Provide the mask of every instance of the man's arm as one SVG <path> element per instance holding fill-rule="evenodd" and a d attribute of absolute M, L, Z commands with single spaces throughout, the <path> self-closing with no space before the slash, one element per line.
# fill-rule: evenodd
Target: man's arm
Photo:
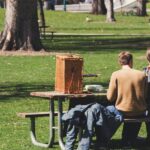
<path fill-rule="evenodd" d="M 110 80 L 109 87 L 107 93 L 107 99 L 110 101 L 115 101 L 117 98 L 117 80 L 115 74 L 116 73 L 113 73 Z"/>

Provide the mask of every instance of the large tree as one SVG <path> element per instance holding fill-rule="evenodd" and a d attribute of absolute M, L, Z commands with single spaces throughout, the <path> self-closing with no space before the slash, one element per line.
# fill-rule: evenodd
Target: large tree
<path fill-rule="evenodd" d="M 146 16 L 147 15 L 146 8 L 146 4 L 147 0 L 137 0 L 137 15 L 140 16 Z"/>
<path fill-rule="evenodd" d="M 33 50 L 37 51 L 42 49 L 43 47 L 41 43 L 39 30 L 38 25 L 37 5 L 37 0 L 6 0 L 6 7 L 5 26 L 3 32 L 1 32 L 0 37 L 0 49 L 4 51 L 7 50 Z"/>
<path fill-rule="evenodd" d="M 92 5 L 92 13 L 95 14 L 106 14 L 106 8 L 104 2 L 104 0 L 93 0 Z"/>
<path fill-rule="evenodd" d="M 105 0 L 106 9 L 107 9 L 106 21 L 108 22 L 112 22 L 116 21 L 114 14 L 114 11 L 113 0 Z"/>

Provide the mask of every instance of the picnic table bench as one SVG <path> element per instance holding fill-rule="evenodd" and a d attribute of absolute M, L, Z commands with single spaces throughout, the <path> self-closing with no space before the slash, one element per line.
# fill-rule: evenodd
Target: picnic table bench
<path fill-rule="evenodd" d="M 54 33 L 56 33 L 56 31 L 49 28 L 50 27 L 45 25 L 43 26 L 44 25 L 40 26 L 39 25 L 40 37 L 43 37 L 45 40 L 47 36 L 51 35 L 51 39 L 52 41 L 54 37 Z"/>
<path fill-rule="evenodd" d="M 133 118 L 124 118 L 123 122 L 134 122 L 132 123 L 138 122 L 142 122 L 140 123 L 145 122 L 150 122 L 150 116 L 144 116 L 146 117 L 135 118 L 137 117 Z"/>
<path fill-rule="evenodd" d="M 54 142 L 55 138 L 54 140 L 55 131 L 57 131 L 59 145 L 61 150 L 65 150 L 65 148 L 63 140 L 63 133 L 62 122 L 61 118 L 63 113 L 64 113 L 62 104 L 64 100 L 71 100 L 72 98 L 74 99 L 87 98 L 93 99 L 95 97 L 100 97 L 102 98 L 106 96 L 106 93 L 90 93 L 72 94 L 66 94 L 59 92 L 54 91 L 51 91 L 47 92 L 31 92 L 30 96 L 35 96 L 40 98 L 40 101 L 42 97 L 44 101 L 45 100 L 49 101 L 49 112 L 41 112 L 25 113 L 27 112 L 22 113 L 18 113 L 17 115 L 24 118 L 30 118 L 31 122 L 30 133 L 31 140 L 34 145 L 47 148 L 52 147 L 53 147 Z M 49 124 L 50 122 L 49 129 L 49 136 L 48 143 L 45 144 L 45 143 L 38 142 L 36 139 L 35 128 L 36 123 L 35 119 L 39 117 L 49 117 Z M 58 101 L 58 105 L 56 105 L 57 109 L 57 111 L 55 111 L 55 109 L 54 105 L 55 105 L 54 101 Z M 55 122 L 57 118 L 57 123 L 55 123 Z M 55 120 L 55 116 L 57 117 Z"/>
<path fill-rule="evenodd" d="M 62 128 L 62 123 L 61 118 L 63 113 L 65 113 L 62 109 L 62 101 L 66 99 L 67 98 L 77 98 L 86 97 L 91 98 L 99 96 L 101 97 L 105 97 L 106 95 L 106 93 L 90 94 L 65 94 L 53 91 L 49 92 L 32 92 L 31 95 L 32 96 L 42 97 L 48 99 L 49 99 L 50 105 L 50 110 L 47 112 L 34 112 L 30 113 L 26 112 L 16 114 L 20 117 L 25 118 L 30 118 L 31 122 L 30 127 L 30 132 L 31 140 L 33 144 L 38 146 L 48 148 L 48 147 L 52 147 L 54 143 L 54 130 L 58 130 L 58 139 L 60 147 L 62 150 L 66 150 L 65 149 L 63 141 Z M 49 140 L 48 144 L 38 142 L 36 139 L 35 125 L 36 125 L 35 119 L 39 117 L 49 117 L 50 122 L 49 135 Z M 148 117 L 138 118 L 124 118 L 124 121 L 122 122 L 150 122 L 150 116 L 146 116 Z M 54 110 L 54 100 L 57 100 L 58 102 L 58 112 Z M 55 116 L 57 116 L 58 124 L 59 125 L 55 125 Z"/>
<path fill-rule="evenodd" d="M 30 118 L 45 117 L 49 117 L 50 113 L 51 112 L 28 112 L 30 113 L 26 112 L 20 112 L 22 113 L 17 113 L 17 117 L 18 116 L 22 118 Z M 133 118 L 124 118 L 123 122 L 150 122 L 150 116 L 146 116 L 148 117 L 135 118 L 137 117 Z M 56 116 L 59 114 L 56 112 L 53 114 Z M 64 111 L 63 113 L 65 113 Z"/>

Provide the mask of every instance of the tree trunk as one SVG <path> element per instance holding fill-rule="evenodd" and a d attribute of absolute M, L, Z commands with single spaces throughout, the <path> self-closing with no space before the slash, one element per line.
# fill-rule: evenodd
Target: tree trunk
<path fill-rule="evenodd" d="M 6 14 L 4 31 L 1 33 L 0 38 L 0 49 L 4 51 L 7 50 L 33 50 L 37 51 L 42 49 L 43 47 L 40 40 L 40 37 L 38 25 L 37 6 L 37 0 L 7 0 L 6 3 L 7 3 L 6 8 Z"/>
<path fill-rule="evenodd" d="M 105 1 L 104 3 L 105 0 L 100 0 L 100 14 L 101 14 L 105 15 L 107 12 L 105 4 Z"/>
<path fill-rule="evenodd" d="M 113 2 L 113 0 L 105 0 L 105 5 L 107 10 L 106 21 L 108 22 L 112 22 L 116 21 L 114 15 Z"/>
<path fill-rule="evenodd" d="M 39 8 L 40 16 L 40 20 L 41 26 L 45 27 L 43 26 L 47 25 L 45 23 L 45 18 L 43 8 L 43 4 L 42 0 L 38 0 L 39 4 Z"/>
<path fill-rule="evenodd" d="M 146 0 L 137 0 L 137 15 L 140 16 L 147 16 L 146 7 Z"/>
<path fill-rule="evenodd" d="M 104 2 L 104 0 L 93 0 L 92 7 L 92 13 L 95 14 L 104 14 L 102 15 L 106 14 L 106 8 Z"/>
<path fill-rule="evenodd" d="M 0 1 L 0 7 L 3 8 L 4 8 L 4 2 L 2 1 Z"/>
<path fill-rule="evenodd" d="M 93 0 L 92 5 L 92 13 L 94 14 L 98 14 L 98 0 Z"/>

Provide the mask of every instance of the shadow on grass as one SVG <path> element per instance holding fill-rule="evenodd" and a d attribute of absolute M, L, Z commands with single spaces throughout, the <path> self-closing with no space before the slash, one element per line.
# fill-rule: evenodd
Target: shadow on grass
<path fill-rule="evenodd" d="M 129 146 L 125 145 L 123 147 L 120 139 L 112 139 L 110 142 L 108 147 L 113 150 L 132 150 L 130 149 L 135 150 L 149 150 L 150 148 L 150 146 L 147 142 L 146 144 L 146 140 L 144 138 L 142 139 L 137 139 L 137 141 L 132 146 L 130 145 L 131 146 L 127 145 Z"/>
<path fill-rule="evenodd" d="M 52 91 L 54 90 L 54 86 L 49 84 L 43 83 L 39 84 L 41 83 L 30 83 L 32 84 L 28 83 L 8 83 L 2 84 L 1 82 L 0 87 L 0 102 L 6 102 L 8 100 L 12 100 L 20 98 L 31 98 L 30 93 L 30 92 L 37 91 Z M 109 86 L 107 85 L 109 84 L 101 83 L 97 83 L 87 82 L 84 84 L 100 84 L 104 86 L 105 87 Z"/>
<path fill-rule="evenodd" d="M 97 35 L 54 35 L 54 39 L 53 40 L 47 39 L 43 40 L 43 43 L 45 47 L 48 51 L 78 51 L 82 52 L 93 51 L 104 51 L 121 50 L 125 49 L 130 50 L 136 50 L 147 49 L 147 47 L 150 47 L 150 36 L 132 36 L 110 35 L 109 36 L 103 35 L 105 36 Z"/>
<path fill-rule="evenodd" d="M 49 91 L 55 88 L 49 84 L 40 83 L 42 84 L 33 83 L 29 84 L 30 83 L 7 83 L 4 85 L 0 84 L 0 102 L 6 102 L 8 100 L 22 98 L 26 98 L 26 99 L 30 97 L 30 92 L 37 91 Z"/>
<path fill-rule="evenodd" d="M 99 143 L 99 146 L 95 146 L 95 141 L 96 143 L 95 139 L 91 145 L 91 149 L 98 150 L 149 150 L 150 148 L 149 144 L 147 143 L 146 143 L 145 139 L 139 140 L 137 140 L 135 144 L 131 146 L 132 145 L 128 146 L 130 145 L 124 145 L 123 147 L 121 140 L 122 139 L 113 139 L 107 144 L 109 145 L 104 145 Z M 77 140 L 75 147 L 77 148 L 78 144 L 78 142 Z"/>

